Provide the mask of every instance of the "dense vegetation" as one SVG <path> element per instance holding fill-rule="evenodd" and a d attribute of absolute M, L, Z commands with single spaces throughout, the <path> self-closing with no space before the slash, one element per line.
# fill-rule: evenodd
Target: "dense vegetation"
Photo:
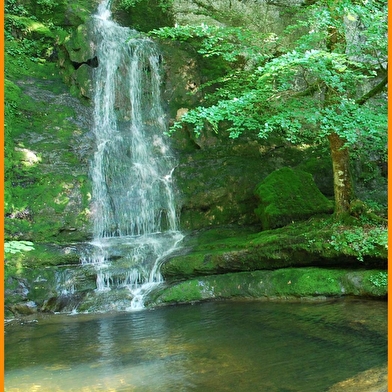
<path fill-rule="evenodd" d="M 340 217 L 349 213 L 351 203 L 355 198 L 350 169 L 350 155 L 361 154 L 384 162 L 386 158 L 387 112 L 385 89 L 387 82 L 387 46 L 386 42 L 387 28 L 387 3 L 383 1 L 345 1 L 317 0 L 306 6 L 299 12 L 295 23 L 288 25 L 282 35 L 278 36 L 270 31 L 228 26 L 190 25 L 160 28 L 152 33 L 156 36 L 191 42 L 205 58 L 220 57 L 230 65 L 226 74 L 202 87 L 207 88 L 214 83 L 215 87 L 208 95 L 202 105 L 186 113 L 179 122 L 175 123 L 171 130 L 181 129 L 184 123 L 190 124 L 198 135 L 208 126 L 216 132 L 226 131 L 232 139 L 245 132 L 256 132 L 262 140 L 278 132 L 294 145 L 329 143 L 334 173 L 335 213 Z"/>

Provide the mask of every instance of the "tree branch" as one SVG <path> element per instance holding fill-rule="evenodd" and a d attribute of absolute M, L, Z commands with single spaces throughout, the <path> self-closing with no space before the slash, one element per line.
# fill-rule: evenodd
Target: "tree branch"
<path fill-rule="evenodd" d="M 311 95 L 317 91 L 319 90 L 319 83 L 315 83 L 311 85 L 304 90 L 292 94 L 292 96 L 297 97 L 307 96 Z"/>
<path fill-rule="evenodd" d="M 288 0 L 284 1 L 280 0 L 268 0 L 264 2 L 268 5 L 270 5 L 278 7 L 298 6 L 302 6 L 305 5 L 305 2 L 301 1 L 301 0 L 296 3 L 292 4 L 293 3 Z"/>
<path fill-rule="evenodd" d="M 368 100 L 376 95 L 381 92 L 388 82 L 388 73 L 386 73 L 385 77 L 372 89 L 367 93 L 365 94 L 360 98 L 356 100 L 356 102 L 358 105 L 362 105 L 368 101 Z"/>

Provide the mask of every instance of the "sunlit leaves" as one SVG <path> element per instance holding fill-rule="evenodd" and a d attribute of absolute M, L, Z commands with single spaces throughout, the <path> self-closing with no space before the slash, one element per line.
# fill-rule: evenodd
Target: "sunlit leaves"
<path fill-rule="evenodd" d="M 18 253 L 34 250 L 34 245 L 32 242 L 28 241 L 6 241 L 4 245 L 4 252 L 13 254 Z"/>
<path fill-rule="evenodd" d="M 161 38 L 168 38 L 181 41 L 188 41 L 194 44 L 197 48 L 198 52 L 207 58 L 214 56 L 220 57 L 229 62 L 237 61 L 240 57 L 260 61 L 267 57 L 272 48 L 275 47 L 275 38 L 274 34 L 259 34 L 240 27 L 230 27 L 210 26 L 203 24 L 195 26 L 191 25 L 169 27 L 163 27 L 159 29 L 151 31 L 150 34 Z"/>
<path fill-rule="evenodd" d="M 319 50 L 311 49 L 304 52 L 294 50 L 272 60 L 262 67 L 258 67 L 257 72 L 260 76 L 260 81 L 264 84 L 267 78 L 274 78 L 280 82 L 284 89 L 300 90 L 307 85 L 314 83 L 327 87 L 340 93 L 346 91 L 356 83 L 366 77 L 361 71 L 361 64 L 348 59 L 344 54 L 332 53 L 325 50 Z M 299 83 L 301 85 L 298 89 Z"/>
<path fill-rule="evenodd" d="M 137 5 L 143 1 L 144 0 L 120 0 L 120 5 L 119 3 L 120 8 L 127 10 L 128 10 L 138 6 Z M 167 11 L 173 4 L 173 0 L 158 0 L 157 4 L 162 10 Z"/>
<path fill-rule="evenodd" d="M 207 123 L 211 126 L 214 131 L 218 133 L 218 126 L 220 122 L 225 121 L 229 124 L 226 129 L 229 134 L 229 137 L 234 138 L 238 137 L 241 133 L 250 129 L 258 129 L 262 121 L 262 117 L 256 108 L 259 101 L 259 96 L 254 92 L 251 91 L 246 94 L 240 95 L 229 100 L 220 100 L 214 105 L 207 107 L 200 106 L 195 109 L 188 112 L 182 117 L 180 122 L 175 123 L 172 128 L 173 131 L 181 127 L 183 123 L 192 124 L 195 134 L 200 135 Z"/>
<path fill-rule="evenodd" d="M 274 52 L 277 40 L 271 35 L 265 34 L 257 36 L 254 32 L 239 28 L 211 26 L 177 26 L 173 28 L 162 28 L 153 32 L 156 36 L 191 42 L 195 44 L 200 54 L 207 58 L 215 56 L 235 65 L 230 73 L 210 82 L 210 86 L 219 86 L 205 97 L 204 105 L 189 111 L 172 127 L 172 131 L 189 123 L 198 135 L 207 127 L 217 132 L 224 128 L 232 139 L 247 131 L 254 132 L 264 139 L 273 133 L 279 133 L 292 143 L 322 143 L 329 134 L 334 133 L 340 136 L 353 151 L 359 151 L 364 148 L 380 153 L 385 150 L 386 138 L 386 107 L 385 100 L 378 103 L 358 104 L 359 93 L 358 86 L 366 86 L 361 91 L 371 90 L 371 82 L 385 66 L 386 44 L 386 2 L 373 0 L 319 0 L 312 5 L 303 8 L 296 24 L 288 27 L 286 34 L 296 33 L 296 39 L 282 54 Z M 333 47 L 329 44 L 332 38 L 336 38 Z M 246 62 L 238 63 L 238 58 L 244 58 Z M 280 40 L 280 50 L 284 49 Z"/>
<path fill-rule="evenodd" d="M 362 62 L 364 66 L 377 64 L 381 67 L 385 65 L 387 54 L 387 21 L 388 9 L 386 0 L 341 0 L 337 1 L 329 0 L 319 0 L 311 6 L 303 9 L 303 17 L 295 24 L 287 27 L 286 34 L 301 31 L 301 36 L 296 42 L 295 47 L 305 49 L 310 47 L 324 49 L 330 37 L 332 31 L 344 38 L 335 50 L 345 54 Z"/>

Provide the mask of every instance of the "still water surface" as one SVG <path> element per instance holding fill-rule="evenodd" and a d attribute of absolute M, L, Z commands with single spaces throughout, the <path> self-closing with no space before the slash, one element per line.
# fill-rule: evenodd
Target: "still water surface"
<path fill-rule="evenodd" d="M 214 392 L 227 391 L 306 392 L 325 391 L 333 384 L 373 367 L 387 364 L 387 306 L 385 302 L 353 300 L 338 300 L 325 302 L 302 303 L 240 302 L 218 302 L 168 307 L 129 313 L 103 314 L 53 315 L 6 326 L 6 354 L 5 391 L 101 391 L 172 392 L 191 391 Z"/>

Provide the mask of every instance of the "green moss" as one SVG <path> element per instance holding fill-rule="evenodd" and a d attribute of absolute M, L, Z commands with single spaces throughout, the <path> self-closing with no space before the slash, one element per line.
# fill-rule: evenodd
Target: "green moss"
<path fill-rule="evenodd" d="M 5 261 L 6 259 L 6 276 L 23 276 L 25 268 L 33 268 L 53 266 L 63 265 L 78 264 L 80 263 L 80 258 L 76 251 L 71 247 L 66 246 L 62 247 L 58 245 L 50 244 L 34 243 L 34 249 L 28 252 L 24 252 L 15 254 L 6 254 Z"/>
<path fill-rule="evenodd" d="M 340 283 L 341 270 L 315 269 L 308 268 L 306 269 L 283 269 L 275 271 L 271 284 L 274 288 L 276 295 L 293 295 L 301 297 L 312 296 L 317 295 L 334 296 L 343 294 L 344 292 Z"/>
<path fill-rule="evenodd" d="M 388 290 L 388 282 L 387 284 L 388 275 L 387 271 L 383 270 L 367 270 L 362 272 L 355 271 L 348 273 L 342 280 L 343 283 L 347 290 L 355 295 L 361 296 L 362 295 L 366 296 L 366 295 L 378 297 L 386 297 Z"/>
<path fill-rule="evenodd" d="M 154 294 L 151 300 L 152 304 L 190 302 L 211 299 L 240 297 L 244 298 L 275 299 L 340 297 L 346 295 L 379 298 L 385 298 L 387 294 L 387 287 L 385 277 L 385 271 L 375 270 L 325 269 L 327 268 L 288 268 L 271 271 L 257 271 L 225 274 L 205 277 L 179 283 Z"/>
<path fill-rule="evenodd" d="M 265 145 L 261 145 L 259 141 L 248 135 L 233 141 L 228 141 L 225 134 L 216 135 L 211 131 L 211 135 L 194 140 L 193 151 L 186 154 L 180 149 L 180 164 L 175 172 L 177 185 L 181 192 L 181 201 L 184 206 L 181 212 L 181 227 L 192 230 L 210 226 L 225 225 L 234 223 L 241 225 L 252 225 L 261 222 L 254 211 L 258 206 L 258 200 L 254 193 L 255 187 L 261 180 L 282 166 L 296 166 L 300 163 L 312 158 L 314 154 L 320 155 L 321 153 L 312 149 L 300 150 L 296 148 L 286 147 L 285 142 L 277 138 L 267 140 Z M 190 136 L 185 131 L 179 135 L 174 132 L 173 139 L 182 137 L 189 140 Z M 332 177 L 326 174 L 325 182 L 333 184 Z M 332 204 L 328 200 L 328 212 L 332 211 Z M 197 143 L 200 149 L 194 148 Z M 286 219 L 290 224 L 291 220 Z"/>
<path fill-rule="evenodd" d="M 173 15 L 171 9 L 171 1 L 155 0 L 115 0 L 112 7 L 115 19 L 119 21 L 122 25 L 128 26 L 140 31 L 147 32 L 153 29 L 165 26 L 170 26 L 174 25 Z"/>
<path fill-rule="evenodd" d="M 10 80 L 5 78 L 4 83 L 4 87 L 5 101 L 6 105 L 12 104 L 17 105 L 18 102 L 21 98 L 22 91 L 21 90 L 17 85 Z"/>
<path fill-rule="evenodd" d="M 203 294 L 204 288 L 203 283 L 196 280 L 192 280 L 183 283 L 179 285 L 172 286 L 165 290 L 164 299 L 162 302 L 177 303 L 189 302 L 203 300 Z M 208 298 L 205 295 L 204 298 Z"/>
<path fill-rule="evenodd" d="M 274 269 L 293 266 L 317 266 L 321 265 L 338 266 L 356 265 L 360 267 L 369 266 L 385 266 L 387 258 L 386 228 L 381 226 L 349 226 L 335 222 L 331 219 L 314 219 L 289 225 L 282 228 L 255 233 L 250 231 L 229 229 L 215 229 L 190 236 L 184 243 L 184 247 L 190 249 L 188 254 L 174 257 L 162 266 L 162 272 L 167 280 L 183 279 L 198 276 L 237 271 L 249 271 L 263 269 Z"/>
<path fill-rule="evenodd" d="M 80 0 L 77 2 L 66 2 L 67 6 L 67 13 L 66 15 L 68 23 L 74 26 L 77 26 L 84 23 L 90 18 L 93 11 L 95 12 L 96 4 L 90 0 Z"/>
<path fill-rule="evenodd" d="M 78 63 L 82 63 L 88 60 L 93 58 L 94 54 L 94 50 L 89 43 L 91 43 L 89 38 L 90 30 L 89 26 L 85 25 L 80 25 L 76 29 L 65 43 L 65 46 L 68 51 L 70 58 L 70 60 Z"/>
<path fill-rule="evenodd" d="M 95 1 L 83 0 L 78 0 L 71 3 L 66 0 L 39 0 L 35 1 L 23 1 L 25 10 L 27 14 L 32 14 L 36 18 L 46 24 L 52 24 L 62 26 L 76 26 L 84 22 L 85 19 L 90 16 L 95 9 L 97 5 Z M 12 12 L 12 7 L 7 7 L 6 10 Z"/>
<path fill-rule="evenodd" d="M 290 169 L 286 167 L 275 171 L 262 181 L 257 187 L 255 193 L 260 200 L 259 206 L 255 211 L 261 220 L 263 229 L 270 229 L 283 226 L 295 221 L 301 220 L 305 220 L 314 215 L 329 213 L 333 213 L 333 205 L 319 190 L 315 184 L 311 175 L 303 171 Z"/>
<path fill-rule="evenodd" d="M 22 234 L 23 237 L 35 241 L 45 241 L 52 239 L 59 241 L 62 236 L 64 241 L 74 240 L 81 236 L 83 240 L 86 234 L 83 234 L 76 229 L 82 227 L 88 224 L 88 217 L 85 211 L 88 200 L 86 194 L 84 197 L 84 205 L 77 200 L 83 188 L 87 189 L 85 184 L 80 184 L 76 178 L 70 175 L 62 175 L 49 174 L 41 177 L 33 183 L 28 185 L 14 186 L 12 189 L 11 205 L 8 206 L 8 216 L 5 221 L 6 236 L 10 238 L 17 238 Z M 74 210 L 71 206 L 77 207 Z M 85 183 L 84 179 L 81 180 Z"/>
<path fill-rule="evenodd" d="M 55 36 L 54 32 L 49 28 L 49 26 L 44 24 L 40 22 L 35 18 L 30 18 L 25 16 L 11 15 L 5 15 L 5 24 L 17 26 L 21 30 L 22 30 L 27 34 L 31 34 L 35 33 L 38 36 L 49 38 L 54 38 Z"/>
<path fill-rule="evenodd" d="M 54 63 L 47 62 L 41 63 L 27 51 L 31 49 L 26 46 L 27 40 L 9 38 L 6 43 L 5 118 L 5 234 L 7 239 L 27 239 L 35 241 L 44 241 L 50 239 L 67 242 L 72 240 L 85 239 L 86 235 L 81 233 L 89 225 L 87 213 L 89 185 L 86 175 L 87 171 L 86 164 L 81 162 L 72 146 L 75 145 L 75 137 L 79 137 L 84 130 L 74 124 L 75 112 L 71 105 L 64 105 L 63 97 L 57 101 L 53 98 L 68 91 L 62 82 Z M 33 24 L 31 18 L 24 18 L 25 31 L 29 22 L 29 35 L 34 31 L 47 35 L 46 39 L 54 39 L 54 35 L 40 23 Z"/>
<path fill-rule="evenodd" d="M 69 150 L 73 142 L 75 134 L 75 125 L 68 120 L 74 115 L 73 110 L 63 105 L 50 105 L 52 110 L 48 110 L 48 103 L 44 101 L 35 101 L 11 81 L 7 80 L 5 88 L 5 95 L 8 100 L 8 109 L 6 115 L 6 129 L 5 188 L 6 236 L 10 238 L 23 238 L 41 241 L 59 234 L 66 227 L 78 227 L 87 223 L 84 211 L 88 202 L 88 188 L 86 176 L 77 175 L 82 169 L 78 157 Z M 82 197 L 82 203 L 77 201 L 79 192 L 86 192 Z M 40 86 L 39 78 L 35 85 Z M 70 209 L 70 204 L 77 208 Z M 55 134 L 52 129 L 57 129 Z"/>

